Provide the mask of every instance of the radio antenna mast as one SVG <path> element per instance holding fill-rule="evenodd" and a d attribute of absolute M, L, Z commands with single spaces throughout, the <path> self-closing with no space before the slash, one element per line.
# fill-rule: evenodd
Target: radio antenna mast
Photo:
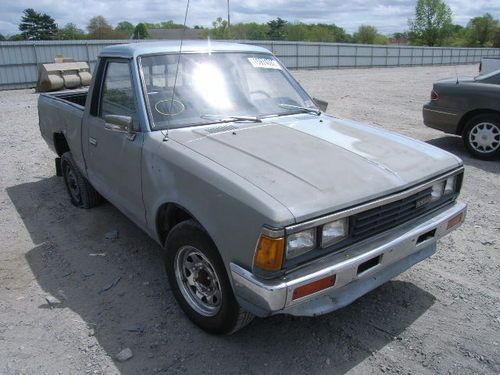
<path fill-rule="evenodd" d="M 173 101 L 174 101 L 176 85 L 177 81 L 180 62 L 181 55 L 182 51 L 184 37 L 185 33 L 188 14 L 189 8 L 190 0 L 187 0 L 187 1 L 184 20 L 182 33 L 180 43 L 178 57 L 177 61 L 174 81 L 171 100 L 169 104 L 169 108 L 168 113 L 170 114 L 172 110 Z M 167 127 L 166 132 L 164 139 L 164 141 L 168 140 L 168 131 L 169 127 Z"/>

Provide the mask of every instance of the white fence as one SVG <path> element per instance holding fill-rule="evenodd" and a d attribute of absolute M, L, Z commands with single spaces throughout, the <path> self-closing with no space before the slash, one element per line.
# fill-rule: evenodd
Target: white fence
<path fill-rule="evenodd" d="M 462 64 L 478 63 L 483 56 L 500 56 L 500 49 L 490 48 L 464 48 L 366 45 L 355 44 L 270 41 L 239 41 L 241 42 L 261 46 L 270 50 L 290 69 L 322 69 L 384 67 L 397 66 Z M 39 64 L 53 61 L 54 57 L 59 54 L 73 58 L 78 61 L 87 61 L 93 69 L 100 50 L 107 45 L 138 41 L 114 40 L 85 40 L 75 41 L 0 42 L 0 90 L 26 88 L 34 87 L 36 83 Z"/>

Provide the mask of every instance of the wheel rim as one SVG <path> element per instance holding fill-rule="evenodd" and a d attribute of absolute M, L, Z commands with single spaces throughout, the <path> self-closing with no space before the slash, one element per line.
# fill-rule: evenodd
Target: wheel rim
<path fill-rule="evenodd" d="M 77 179 L 70 165 L 66 163 L 64 166 L 64 174 L 66 182 L 67 187 L 71 197 L 75 202 L 79 202 L 81 198 L 81 194 L 80 189 L 77 182 Z"/>
<path fill-rule="evenodd" d="M 214 316 L 219 312 L 222 302 L 222 294 L 219 279 L 210 261 L 201 251 L 191 246 L 184 246 L 177 252 L 175 260 L 175 274 L 177 283 L 183 296 L 190 306 L 198 313 L 204 316 Z"/>
<path fill-rule="evenodd" d="M 469 142 L 472 148 L 476 151 L 480 153 L 490 153 L 495 151 L 499 148 L 500 144 L 500 130 L 497 125 L 489 122 L 483 122 L 475 125 L 471 130 L 469 134 Z"/>

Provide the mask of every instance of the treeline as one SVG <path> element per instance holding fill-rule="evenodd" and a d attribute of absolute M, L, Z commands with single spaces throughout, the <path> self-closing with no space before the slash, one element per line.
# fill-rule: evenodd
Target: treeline
<path fill-rule="evenodd" d="M 500 47 L 500 22 L 489 13 L 471 18 L 465 27 L 453 23 L 453 13 L 444 0 L 418 0 L 415 9 L 415 16 L 408 20 L 408 30 L 388 35 L 381 34 L 376 27 L 369 25 L 362 25 L 352 34 L 347 33 L 345 29 L 337 25 L 324 23 L 308 24 L 300 22 L 289 22 L 279 17 L 266 23 L 247 22 L 228 25 L 228 21 L 220 17 L 213 22 L 211 27 L 193 26 L 200 31 L 198 35 L 202 38 L 209 36 L 214 39 L 255 40 L 273 40 L 375 44 L 402 44 L 436 46 L 477 47 Z M 119 22 L 114 28 L 103 16 L 97 16 L 90 19 L 85 30 L 80 29 L 74 23 L 69 23 L 59 28 L 52 17 L 44 13 L 37 12 L 33 9 L 25 9 L 19 25 L 19 33 L 6 38 L 0 34 L 0 40 L 64 40 L 87 39 L 150 39 L 150 29 L 181 29 L 183 25 L 170 21 L 155 23 L 142 22 L 135 25 L 127 21 Z"/>

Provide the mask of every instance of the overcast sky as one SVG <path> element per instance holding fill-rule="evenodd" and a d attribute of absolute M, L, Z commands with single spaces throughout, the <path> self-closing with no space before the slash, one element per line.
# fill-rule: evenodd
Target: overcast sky
<path fill-rule="evenodd" d="M 291 21 L 333 23 L 344 28 L 351 33 L 361 24 L 375 25 L 382 33 L 389 33 L 405 30 L 407 26 L 407 20 L 413 16 L 416 0 L 325 0 L 257 0 L 231 1 L 231 22 L 255 21 L 261 23 L 279 17 Z M 31 8 L 51 15 L 59 26 L 72 22 L 84 30 L 91 16 L 102 15 L 113 25 L 125 19 L 135 24 L 142 21 L 155 22 L 171 20 L 182 24 L 186 1 L 182 0 L 9 0 L 0 0 L 0 34 L 12 34 L 18 32 L 17 25 L 25 8 Z M 455 23 L 465 25 L 470 18 L 489 12 L 496 18 L 500 20 L 500 0 L 448 0 L 447 2 L 453 11 Z M 209 26 L 218 16 L 227 17 L 226 0 L 191 0 L 188 22 L 190 26 L 198 25 Z"/>

